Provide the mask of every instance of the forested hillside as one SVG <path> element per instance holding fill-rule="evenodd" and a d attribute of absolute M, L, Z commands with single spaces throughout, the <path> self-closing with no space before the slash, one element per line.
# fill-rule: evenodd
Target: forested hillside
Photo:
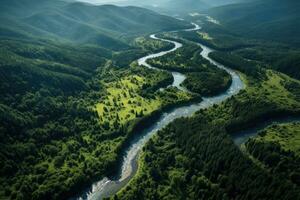
<path fill-rule="evenodd" d="M 108 3 L 114 4 L 129 5 L 136 5 L 154 10 L 174 16 L 184 16 L 188 14 L 196 13 L 204 11 L 213 7 L 218 6 L 237 3 L 242 3 L 252 1 L 254 0 L 146 0 L 142 1 L 138 0 L 132 0 L 114 1 L 110 1 L 108 0 Z M 85 1 L 95 3 L 102 3 L 101 1 L 93 0 L 82 0 Z"/>
<path fill-rule="evenodd" d="M 278 0 L 260 0 L 247 3 L 228 5 L 211 9 L 207 11 L 207 13 L 223 23 L 222 24 L 232 32 L 254 38 L 266 39 L 267 40 L 284 42 L 300 47 L 300 41 L 298 35 L 300 35 L 300 13 L 300 2 L 296 0 L 288 0 L 284 1 Z"/>
<path fill-rule="evenodd" d="M 78 2 L 72 3 L 68 3 L 63 1 L 35 0 L 24 0 L 21 2 L 17 0 L 6 0 L 0 5 L 1 15 L 1 36 L 6 37 L 14 35 L 24 38 L 37 37 L 44 37 L 56 39 L 62 39 L 77 43 L 99 45 L 108 49 L 121 50 L 129 47 L 124 40 L 133 34 L 142 34 L 165 30 L 171 30 L 180 27 L 186 27 L 186 23 L 180 21 L 166 16 L 157 14 L 152 11 L 136 7 L 119 7 L 110 5 L 98 6 Z M 119 37 L 125 37 L 122 39 Z"/>
<path fill-rule="evenodd" d="M 250 61 L 232 59 L 231 55 L 225 56 L 215 53 L 210 56 L 232 68 L 243 72 L 243 77 L 248 86 L 237 95 L 222 103 L 207 109 L 201 110 L 192 117 L 177 120 L 161 131 L 146 146 L 140 160 L 141 168 L 131 184 L 119 193 L 115 198 L 128 199 L 142 198 L 147 199 L 186 199 L 294 199 L 298 199 L 300 188 L 291 182 L 297 175 L 298 167 L 294 167 L 296 162 L 286 161 L 291 163 L 287 166 L 281 163 L 280 167 L 291 167 L 295 172 L 291 172 L 292 176 L 282 176 L 282 173 L 273 173 L 273 171 L 283 171 L 279 169 L 268 171 L 255 163 L 234 144 L 231 137 L 240 130 L 255 126 L 265 120 L 277 116 L 291 116 L 300 113 L 299 100 L 296 93 L 286 86 L 291 82 L 299 86 L 299 82 L 283 74 L 273 71 L 264 69 L 259 65 Z M 252 142 L 246 145 L 253 147 L 250 151 L 260 159 L 272 162 L 273 158 L 275 163 L 278 156 L 270 153 L 271 149 L 279 149 L 275 146 L 265 145 L 269 152 L 260 151 L 263 147 L 254 146 Z M 288 154 L 283 152 L 282 159 Z"/>
<path fill-rule="evenodd" d="M 0 36 L 1 48 L 1 72 L 3 84 L 1 84 L 1 91 L 2 95 L 11 94 L 9 95 L 23 94 L 29 90 L 35 91 L 44 85 L 69 93 L 88 88 L 86 80 L 89 79 L 97 68 L 104 65 L 107 60 L 114 59 L 114 62 L 123 66 L 127 64 L 124 59 L 126 54 L 127 60 L 133 59 L 145 52 L 131 45 L 135 45 L 129 37 L 133 37 L 132 34 L 145 34 L 151 32 L 173 29 L 176 27 L 181 28 L 188 26 L 184 23 L 169 17 L 163 16 L 142 8 L 128 7 L 124 8 L 113 6 L 96 6 L 80 3 L 73 3 L 69 4 L 63 1 L 35 0 L 25 0 L 21 2 L 16 0 L 2 2 L 0 6 L 1 14 Z M 119 38 L 121 35 L 126 36 L 127 40 Z M 149 20 L 146 26 L 145 20 Z"/>
<path fill-rule="evenodd" d="M 218 199 L 227 200 L 274 199 L 295 200 L 300 199 L 299 136 L 300 123 L 290 123 L 268 126 L 240 146 L 236 144 L 235 137 L 246 130 L 280 117 L 287 119 L 300 117 L 300 3 L 296 0 L 181 0 L 127 1 L 122 4 L 135 6 L 96 5 L 73 0 L 2 0 L 0 6 L 0 199 L 33 200 L 63 200 L 77 197 L 98 199 L 101 192 L 111 194 L 110 199 Z M 194 30 L 191 22 L 198 23 Z M 141 5 L 147 8 L 135 7 Z"/>
<path fill-rule="evenodd" d="M 211 20 L 205 16 L 201 16 L 189 17 L 189 19 L 202 23 L 203 30 L 197 32 L 181 33 L 181 35 L 195 41 L 200 42 L 220 51 L 229 51 L 248 60 L 259 63 L 265 67 L 273 69 L 285 73 L 294 78 L 300 79 L 299 68 L 300 56 L 299 39 L 296 35 L 299 35 L 299 21 L 300 5 L 298 1 L 290 0 L 286 1 L 267 0 L 269 1 L 255 1 L 247 3 L 223 6 L 214 8 L 208 11 L 209 15 L 213 16 L 216 21 Z M 272 23 L 272 27 L 267 25 Z"/>
<path fill-rule="evenodd" d="M 201 43 L 218 50 L 210 54 L 211 58 L 216 61 L 240 72 L 247 87 L 237 95 L 222 103 L 196 113 L 193 117 L 176 120 L 156 135 L 146 146 L 140 159 L 140 169 L 132 182 L 113 198 L 117 199 L 133 199 L 137 198 L 152 199 L 299 199 L 299 161 L 299 134 L 297 128 L 300 124 L 293 124 L 272 126 L 261 132 L 257 138 L 250 139 L 243 147 L 237 146 L 233 141 L 234 136 L 241 131 L 277 117 L 284 117 L 299 116 L 299 84 L 299 55 L 299 50 L 296 37 L 299 25 L 294 26 L 293 22 L 298 23 L 297 18 L 299 7 L 297 1 L 257 1 L 246 4 L 229 5 L 208 11 L 214 18 L 206 16 L 189 16 L 188 19 L 201 23 L 203 29 L 193 32 L 181 32 L 176 35 L 192 41 Z M 161 59 L 159 65 L 165 67 L 180 67 L 172 61 L 165 59 Z M 178 59 L 178 54 L 173 56 Z"/>
<path fill-rule="evenodd" d="M 139 57 L 147 53 L 172 47 L 165 43 L 153 41 L 143 36 L 153 32 L 185 28 L 191 25 L 169 17 L 157 14 L 152 11 L 135 7 L 95 6 L 88 4 L 51 0 L 3 0 L 0 6 L 0 91 L 1 95 L 0 106 L 0 141 L 1 145 L 0 156 L 1 160 L 0 173 L 0 199 L 64 199 L 73 195 L 94 179 L 114 172 L 118 157 L 118 153 L 126 142 L 127 126 L 135 124 L 134 120 L 128 120 L 122 127 L 110 129 L 100 123 L 96 108 L 97 103 L 102 102 L 107 95 L 108 82 L 118 81 L 117 77 L 127 77 L 130 81 L 136 75 L 149 82 L 151 71 L 136 70 L 130 69 L 130 63 Z M 187 101 L 192 97 L 183 94 L 178 94 L 173 89 L 169 93 L 154 102 L 157 109 L 176 102 L 169 97 L 178 95 L 178 100 Z M 157 73 L 151 84 L 146 84 L 149 89 L 170 83 L 170 77 L 165 74 Z M 153 108 L 144 111 L 145 115 L 152 112 Z M 137 95 L 142 91 L 138 90 L 130 95 Z M 112 72 L 116 77 L 111 77 Z"/>

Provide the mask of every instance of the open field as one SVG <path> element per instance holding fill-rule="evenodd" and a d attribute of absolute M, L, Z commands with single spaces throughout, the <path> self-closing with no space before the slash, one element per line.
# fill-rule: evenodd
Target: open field
<path fill-rule="evenodd" d="M 128 122 L 134 119 L 148 115 L 152 112 L 161 108 L 168 105 L 175 104 L 179 101 L 186 101 L 190 100 L 193 96 L 192 95 L 179 90 L 176 88 L 169 88 L 162 91 L 156 91 L 151 98 L 144 97 L 141 93 L 143 89 L 145 89 L 148 84 L 152 85 L 159 81 L 159 72 L 152 72 L 154 74 L 150 74 L 146 76 L 140 75 L 129 75 L 112 82 L 104 83 L 106 90 L 107 95 L 96 105 L 96 109 L 99 116 L 100 122 L 106 129 L 115 129 L 120 127 L 124 125 Z"/>

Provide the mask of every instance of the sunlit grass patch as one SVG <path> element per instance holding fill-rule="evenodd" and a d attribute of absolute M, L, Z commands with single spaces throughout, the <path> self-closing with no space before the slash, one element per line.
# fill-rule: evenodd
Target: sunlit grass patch
<path fill-rule="evenodd" d="M 280 144 L 280 147 L 286 151 L 291 151 L 295 153 L 296 155 L 300 156 L 300 123 L 285 123 L 283 124 L 277 125 L 273 125 L 267 128 L 261 132 L 264 134 L 261 134 L 255 138 L 256 141 L 261 142 L 272 142 Z"/>
<path fill-rule="evenodd" d="M 96 105 L 96 109 L 98 114 L 100 123 L 103 125 L 104 129 L 117 129 L 121 127 L 130 121 L 136 118 L 142 117 L 169 104 L 176 103 L 177 101 L 188 100 L 192 98 L 192 95 L 186 93 L 174 88 L 172 88 L 159 92 L 158 90 L 151 98 L 147 98 L 141 95 L 142 90 L 144 85 L 153 81 L 143 76 L 139 75 L 129 75 L 116 81 L 105 83 L 106 90 L 108 95 L 103 99 Z"/>
<path fill-rule="evenodd" d="M 204 32 L 198 32 L 200 31 L 197 32 L 199 36 L 203 39 L 208 40 L 213 40 L 213 39 L 208 33 Z"/>
<path fill-rule="evenodd" d="M 139 95 L 138 93 L 142 86 L 145 82 L 144 77 L 134 75 L 132 76 L 125 77 L 118 81 L 106 84 L 107 90 L 107 97 L 100 103 L 96 105 L 97 110 L 100 120 L 100 122 L 106 126 L 116 126 L 123 125 L 127 122 L 139 116 L 142 116 L 154 110 L 159 108 L 160 104 L 159 100 L 155 99 L 146 99 Z"/>
<path fill-rule="evenodd" d="M 294 97 L 293 99 L 293 94 L 288 91 L 284 86 L 284 82 L 292 80 L 291 78 L 287 76 L 277 72 L 268 69 L 267 74 L 267 80 L 263 81 L 262 83 L 262 87 L 260 88 L 270 101 L 274 102 L 278 105 L 280 105 L 287 108 L 287 107 L 292 108 L 294 107 L 299 108 L 300 104 Z"/>

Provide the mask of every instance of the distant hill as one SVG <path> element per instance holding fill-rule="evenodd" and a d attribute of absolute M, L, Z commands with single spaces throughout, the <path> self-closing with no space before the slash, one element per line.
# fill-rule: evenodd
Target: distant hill
<path fill-rule="evenodd" d="M 256 0 L 201 0 L 206 3 L 212 7 L 226 5 L 231 4 L 244 3 L 254 1 Z"/>
<path fill-rule="evenodd" d="M 120 7 L 109 5 L 97 6 L 89 4 L 76 2 L 69 3 L 64 1 L 54 0 L 2 0 L 0 7 L 0 36 L 7 36 L 32 37 L 43 37 L 67 40 L 72 42 L 96 44 L 109 49 L 124 49 L 127 45 L 119 38 L 130 36 L 134 34 L 147 34 L 153 32 L 184 28 L 188 26 L 186 23 L 180 21 L 154 12 L 143 8 L 133 7 Z"/>
<path fill-rule="evenodd" d="M 138 0 L 127 0 L 125 1 L 115 2 L 115 4 L 128 5 L 134 5 L 147 8 L 161 13 L 165 13 L 172 16 L 177 15 L 183 15 L 192 12 L 197 12 L 210 8 L 210 7 L 207 3 L 202 0 L 142 0 L 144 1 Z M 114 3 L 113 0 L 112 3 Z"/>
<path fill-rule="evenodd" d="M 300 37 L 299 39 L 300 31 L 300 1 L 296 0 L 263 0 L 259 1 L 255 1 L 247 3 L 230 5 L 223 6 L 211 9 L 207 13 L 220 21 L 234 32 L 255 38 L 258 38 L 278 41 L 288 43 L 295 45 L 300 46 Z"/>
<path fill-rule="evenodd" d="M 54 0 L 2 0 L 0 6 L 0 77 L 1 81 L 0 92 L 3 96 L 22 94 L 29 91 L 36 91 L 43 87 L 49 90 L 59 90 L 65 93 L 72 93 L 86 89 L 88 86 L 86 82 L 93 76 L 96 69 L 104 65 L 107 60 L 113 59 L 113 54 L 118 54 L 122 58 L 121 52 L 127 52 L 125 60 L 133 59 L 142 52 L 131 46 L 131 38 L 135 38 L 136 35 L 148 34 L 154 32 L 168 30 L 179 29 L 190 27 L 190 24 L 154 12 L 143 8 L 131 7 L 120 7 L 109 5 L 101 6 L 97 6 L 89 4 Z"/>
<path fill-rule="evenodd" d="M 209 4 L 202 0 L 169 0 L 164 4 L 165 9 L 172 11 L 174 13 L 178 12 L 178 14 L 188 13 L 193 12 L 197 12 L 203 10 L 204 10 L 210 7 Z"/>
<path fill-rule="evenodd" d="M 200 12 L 204 10 L 206 10 L 215 6 L 225 5 L 230 4 L 252 1 L 254 0 L 142 0 L 144 1 L 138 0 L 104 0 L 106 1 L 98 0 L 76 0 L 79 1 L 88 2 L 97 4 L 101 4 L 103 1 L 103 4 L 111 3 L 112 4 L 122 5 L 126 6 L 131 5 L 143 7 L 163 13 L 166 13 L 170 15 L 185 15 L 189 13 L 196 12 Z M 68 0 L 71 1 L 77 1 L 75 0 Z"/>

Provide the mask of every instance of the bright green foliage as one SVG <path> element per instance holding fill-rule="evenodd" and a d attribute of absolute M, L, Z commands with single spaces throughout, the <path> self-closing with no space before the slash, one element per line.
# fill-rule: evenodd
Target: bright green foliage
<path fill-rule="evenodd" d="M 114 72 L 110 72 L 111 75 L 116 77 L 116 80 L 110 82 L 104 83 L 104 87 L 106 90 L 106 96 L 95 106 L 100 119 L 100 124 L 105 125 L 105 128 L 113 130 L 124 126 L 130 121 L 143 116 L 149 115 L 154 111 L 161 109 L 164 107 L 181 102 L 187 102 L 195 97 L 194 95 L 181 91 L 176 88 L 169 88 L 162 91 L 151 91 L 153 87 L 157 88 L 160 87 L 164 87 L 172 83 L 173 80 L 171 75 L 165 72 L 146 69 L 139 70 L 140 66 L 134 66 L 132 70 L 135 71 L 131 74 L 125 73 L 116 75 Z"/>
<path fill-rule="evenodd" d="M 300 176 L 300 171 L 299 167 L 300 163 L 300 123 L 291 123 L 287 124 L 273 125 L 261 131 L 258 136 L 249 140 L 246 144 L 247 152 L 252 156 L 262 163 L 268 171 L 290 181 L 294 184 L 299 188 L 300 186 L 299 178 Z"/>
<path fill-rule="evenodd" d="M 259 136 L 253 139 L 259 142 L 271 142 L 278 143 L 281 147 L 282 149 L 286 151 L 290 151 L 294 152 L 296 156 L 300 156 L 300 123 L 292 123 L 288 124 L 284 124 L 276 125 L 271 126 L 264 130 L 260 132 Z"/>

